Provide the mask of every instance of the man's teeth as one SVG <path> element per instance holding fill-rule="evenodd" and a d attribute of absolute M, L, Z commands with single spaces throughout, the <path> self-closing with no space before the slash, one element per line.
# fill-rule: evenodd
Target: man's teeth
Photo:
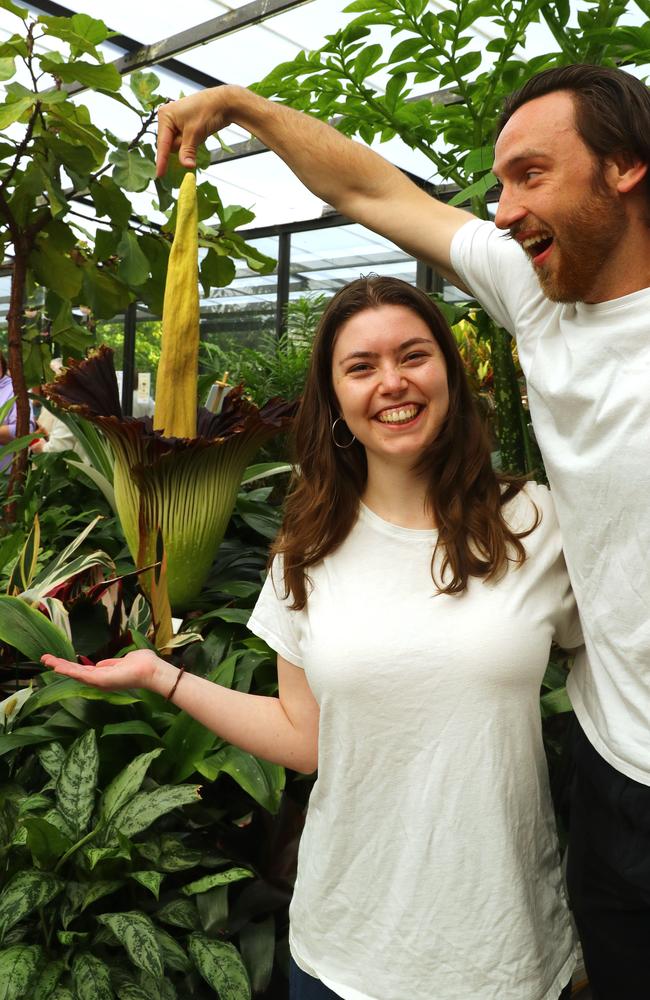
<path fill-rule="evenodd" d="M 552 235 L 548 234 L 546 235 L 539 235 L 532 237 L 525 238 L 522 242 L 522 246 L 525 250 L 529 250 L 530 248 L 538 246 L 547 241 L 552 239 Z"/>
<path fill-rule="evenodd" d="M 378 418 L 381 422 L 388 423 L 402 423 L 414 419 L 418 412 L 418 408 L 414 406 L 397 409 L 383 411 L 378 414 Z"/>

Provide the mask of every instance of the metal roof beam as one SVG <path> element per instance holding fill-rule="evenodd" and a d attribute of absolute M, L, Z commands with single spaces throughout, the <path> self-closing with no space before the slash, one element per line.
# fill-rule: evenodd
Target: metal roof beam
<path fill-rule="evenodd" d="M 175 58 L 169 58 L 158 64 L 171 73 L 205 88 L 222 85 L 224 81 L 191 66 Z M 64 17 L 69 17 L 77 12 L 51 0 L 28 0 L 30 8 L 45 14 Z M 144 47 L 142 42 L 120 33 L 116 33 L 106 42 L 128 52 L 138 52 Z M 75 88 L 75 93 L 85 89 L 79 86 Z"/>
<path fill-rule="evenodd" d="M 273 16 L 303 5 L 312 0 L 254 0 L 242 7 L 225 13 L 209 20 L 120 57 L 112 63 L 122 76 L 137 69 L 158 64 L 181 53 L 246 27 L 258 24 Z M 69 89 L 70 94 L 86 89 L 80 85 L 72 85 Z"/>

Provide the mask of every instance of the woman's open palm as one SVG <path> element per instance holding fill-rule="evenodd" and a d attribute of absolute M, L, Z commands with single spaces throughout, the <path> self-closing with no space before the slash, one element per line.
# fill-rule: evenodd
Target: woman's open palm
<path fill-rule="evenodd" d="M 86 684 L 109 690 L 119 690 L 131 688 L 150 688 L 157 666 L 161 661 L 152 650 L 134 650 L 119 658 L 111 658 L 100 661 L 94 665 L 83 665 L 47 654 L 40 658 L 44 665 Z"/>

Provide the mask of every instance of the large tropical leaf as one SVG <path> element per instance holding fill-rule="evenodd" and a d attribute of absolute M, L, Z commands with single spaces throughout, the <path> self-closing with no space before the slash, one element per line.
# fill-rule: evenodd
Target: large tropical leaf
<path fill-rule="evenodd" d="M 85 832 L 92 814 L 95 798 L 99 761 L 96 737 L 93 729 L 89 729 L 73 743 L 67 754 L 56 784 L 57 807 L 68 823 L 80 833 Z"/>
<path fill-rule="evenodd" d="M 47 904 L 63 889 L 65 883 L 50 872 L 40 872 L 33 869 L 25 869 L 17 872 L 0 893 L 0 939 L 4 937 L 7 931 L 21 921 L 34 910 Z"/>
<path fill-rule="evenodd" d="M 211 939 L 201 933 L 195 933 L 190 936 L 189 943 L 190 954 L 199 972 L 211 988 L 217 992 L 220 1000 L 250 1000 L 251 993 L 250 984 L 246 970 L 240 955 L 232 944 Z"/>
<path fill-rule="evenodd" d="M 28 659 L 37 662 L 46 652 L 62 658 L 75 661 L 76 653 L 67 636 L 43 615 L 20 598 L 6 595 L 0 595 L 0 641 L 16 648 Z"/>
<path fill-rule="evenodd" d="M 101 802 L 101 810 L 102 818 L 105 822 L 110 820 L 139 790 L 146 773 L 151 762 L 162 753 L 162 748 L 157 748 L 152 751 L 140 755 L 130 762 L 115 778 L 104 792 Z"/>
<path fill-rule="evenodd" d="M 72 965 L 72 977 L 77 1000 L 114 1000 L 114 993 L 111 986 L 110 971 L 108 966 L 98 958 L 87 952 L 83 952 L 76 955 Z"/>
<path fill-rule="evenodd" d="M 161 950 L 157 940 L 155 927 L 151 919 L 143 913 L 133 911 L 120 913 L 104 914 L 98 917 L 99 921 L 109 927 L 112 932 L 124 947 L 135 966 L 157 978 L 162 977 L 164 971 Z"/>
<path fill-rule="evenodd" d="M 30 946 L 19 944 L 0 952 L 0 1000 L 20 1000 L 30 994 L 42 956 L 42 951 L 40 947 L 35 945 Z"/>
<path fill-rule="evenodd" d="M 134 796 L 113 818 L 112 827 L 126 837 L 132 837 L 140 833 L 161 816 L 183 805 L 194 803 L 200 798 L 198 785 L 165 785 L 148 792 L 141 792 Z"/>

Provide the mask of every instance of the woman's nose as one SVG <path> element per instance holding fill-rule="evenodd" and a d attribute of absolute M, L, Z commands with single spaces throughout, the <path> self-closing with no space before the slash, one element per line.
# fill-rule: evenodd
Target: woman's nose
<path fill-rule="evenodd" d="M 381 388 L 383 392 L 390 393 L 395 393 L 401 391 L 407 384 L 406 379 L 396 366 L 388 366 L 381 372 Z"/>

